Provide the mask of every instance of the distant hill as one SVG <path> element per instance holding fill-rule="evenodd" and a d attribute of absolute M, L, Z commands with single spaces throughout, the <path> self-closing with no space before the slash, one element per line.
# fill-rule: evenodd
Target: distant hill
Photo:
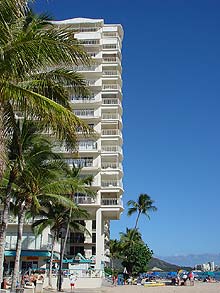
<path fill-rule="evenodd" d="M 189 267 L 185 267 L 169 263 L 157 258 L 155 258 L 153 257 L 150 261 L 148 265 L 149 269 L 149 270 L 153 268 L 154 267 L 156 267 L 162 269 L 164 271 L 176 271 L 182 269 L 184 269 L 188 271 L 193 268 Z"/>
<path fill-rule="evenodd" d="M 162 270 L 167 272 L 170 271 L 177 271 L 181 269 L 187 270 L 188 271 L 192 269 L 191 267 L 186 267 L 180 266 L 166 262 L 157 258 L 152 258 L 148 264 L 149 271 L 150 270 L 154 267 L 156 267 L 162 269 Z M 120 259 L 114 259 L 114 268 L 118 270 L 123 272 L 124 267 L 122 266 L 121 261 Z M 111 263 L 110 266 L 111 268 Z"/>

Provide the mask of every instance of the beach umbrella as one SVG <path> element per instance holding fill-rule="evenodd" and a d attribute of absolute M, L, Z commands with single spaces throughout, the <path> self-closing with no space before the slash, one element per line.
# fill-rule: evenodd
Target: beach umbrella
<path fill-rule="evenodd" d="M 154 272 L 159 272 L 163 271 L 163 270 L 157 267 L 154 267 L 150 270 Z"/>

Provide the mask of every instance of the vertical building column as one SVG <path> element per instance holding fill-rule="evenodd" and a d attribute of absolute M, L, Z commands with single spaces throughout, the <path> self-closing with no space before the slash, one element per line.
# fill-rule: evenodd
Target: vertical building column
<path fill-rule="evenodd" d="M 91 236 L 92 234 L 92 220 L 87 220 L 85 221 L 86 227 L 86 228 L 90 233 L 91 235 L 89 235 L 89 234 L 85 232 L 84 234 L 85 240 L 84 242 L 87 244 L 84 249 L 85 255 L 86 258 L 90 258 L 92 255 L 92 236 Z M 91 243 L 91 244 L 89 247 L 88 244 Z"/>
<path fill-rule="evenodd" d="M 99 208 L 96 212 L 96 265 L 96 269 L 103 269 L 102 262 L 104 255 L 104 240 L 103 217 L 101 209 Z"/>

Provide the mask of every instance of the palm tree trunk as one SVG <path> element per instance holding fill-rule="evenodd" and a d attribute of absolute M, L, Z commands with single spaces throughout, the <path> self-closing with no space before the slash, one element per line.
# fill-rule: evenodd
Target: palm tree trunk
<path fill-rule="evenodd" d="M 10 173 L 9 181 L 7 187 L 6 192 L 6 196 L 4 200 L 4 205 L 1 219 L 0 230 L 0 284 L 3 280 L 4 260 L 5 242 L 7 226 L 8 226 L 9 215 L 10 203 L 11 199 L 11 195 L 12 183 L 14 182 L 15 174 L 14 168 L 13 168 Z"/>
<path fill-rule="evenodd" d="M 63 261 L 64 255 L 64 254 L 66 246 L 67 241 L 70 228 L 70 219 L 72 211 L 72 210 L 71 208 L 69 220 L 67 224 L 66 233 L 63 244 L 62 249 L 61 256 L 60 256 Z"/>
<path fill-rule="evenodd" d="M 49 266 L 49 287 L 52 288 L 52 271 L 53 261 L 54 251 L 55 243 L 56 235 L 54 235 L 52 242 L 51 252 L 51 256 Z"/>
<path fill-rule="evenodd" d="M 5 149 L 5 141 L 4 137 L 3 122 L 3 107 L 0 103 L 0 182 L 1 180 L 2 179 L 5 168 L 5 158 L 6 154 Z"/>
<path fill-rule="evenodd" d="M 17 236 L 16 251 L 15 262 L 13 275 L 12 279 L 11 292 L 14 292 L 16 287 L 17 282 L 19 278 L 20 259 L 21 253 L 22 240 L 23 230 L 24 221 L 26 209 L 25 206 L 21 206 L 23 207 L 20 207 L 20 210 L 18 218 L 18 225 Z"/>
<path fill-rule="evenodd" d="M 135 231 L 137 228 L 138 222 L 141 212 L 139 210 L 137 217 L 134 229 Z"/>

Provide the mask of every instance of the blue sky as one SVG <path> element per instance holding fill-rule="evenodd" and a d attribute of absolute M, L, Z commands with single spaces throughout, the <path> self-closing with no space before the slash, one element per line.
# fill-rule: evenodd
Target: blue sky
<path fill-rule="evenodd" d="M 220 2 L 216 0 L 143 0 L 130 1 L 124 0 L 84 0 L 80 1 L 66 0 L 40 0 L 35 3 L 36 12 L 48 11 L 56 20 L 78 17 L 103 18 L 106 23 L 122 23 L 125 33 L 123 44 L 123 103 L 124 111 L 123 115 L 124 155 L 124 204 L 130 199 L 136 199 L 140 193 L 148 193 L 155 201 L 159 212 L 152 214 L 150 222 L 143 216 L 138 224 L 145 240 L 154 253 L 161 256 L 196 253 L 219 253 L 220 234 L 218 227 L 219 218 L 220 196 L 220 95 Z M 135 217 L 127 218 L 125 209 L 120 221 L 112 221 L 111 238 L 118 237 L 118 232 L 134 226 Z"/>

